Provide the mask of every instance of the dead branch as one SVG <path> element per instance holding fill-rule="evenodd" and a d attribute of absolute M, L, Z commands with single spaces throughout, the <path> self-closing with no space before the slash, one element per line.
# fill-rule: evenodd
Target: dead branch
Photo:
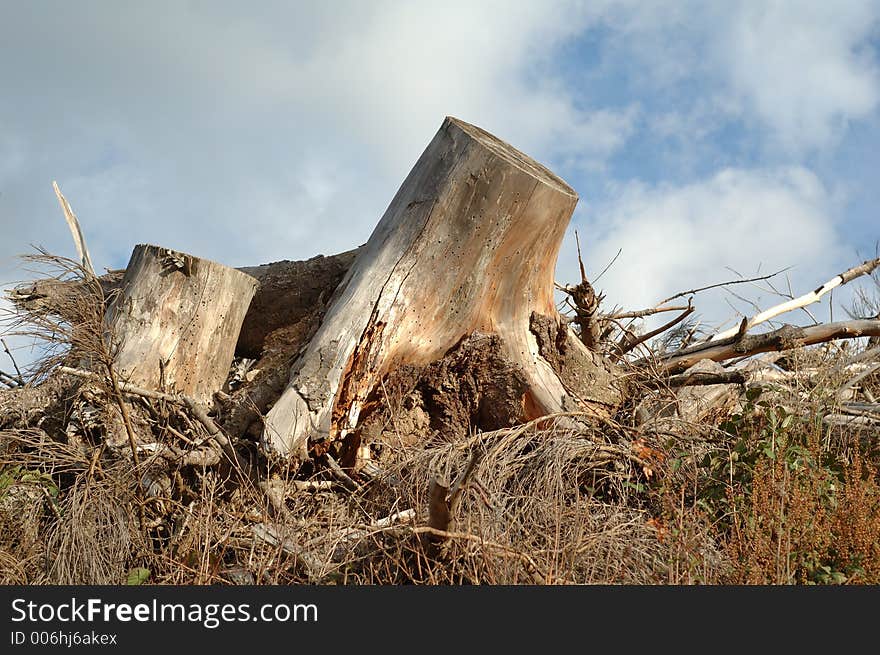
<path fill-rule="evenodd" d="M 0 336 L 0 344 L 1 342 L 6 353 L 9 357 L 11 361 L 16 372 L 17 377 L 11 379 L 18 383 L 19 386 L 24 386 L 25 383 L 23 377 L 19 368 L 5 340 Z M 7 375 L 6 377 L 11 377 Z"/>
<path fill-rule="evenodd" d="M 764 352 L 779 351 L 836 340 L 880 335 L 880 320 L 876 319 L 837 322 L 807 327 L 800 327 L 785 325 L 774 331 L 758 335 L 744 335 L 731 337 L 720 342 L 705 343 L 675 354 L 657 364 L 661 369 L 671 373 L 686 369 L 702 359 L 721 361 L 737 357 L 745 357 Z"/>
<path fill-rule="evenodd" d="M 209 434 L 209 438 L 215 441 L 229 458 L 231 462 L 240 466 L 242 462 L 226 436 L 209 416 L 206 409 L 194 399 L 181 394 L 171 394 L 147 389 L 121 381 L 116 381 L 116 386 L 120 392 L 144 397 L 156 400 L 163 400 L 187 407 L 195 418 L 206 428 Z M 97 382 L 104 382 L 100 376 L 91 372 L 65 366 L 61 366 L 58 370 L 63 373 Z"/>
<path fill-rule="evenodd" d="M 746 326 L 746 330 L 769 320 L 775 317 L 793 310 L 805 307 L 816 302 L 823 296 L 835 288 L 861 276 L 871 274 L 880 264 L 880 258 L 867 261 L 858 266 L 853 267 L 836 276 L 811 292 L 772 307 L 749 318 Z M 713 342 L 725 339 L 736 333 L 736 328 L 732 328 L 714 335 L 707 342 Z"/>
<path fill-rule="evenodd" d="M 16 388 L 20 386 L 23 386 L 16 377 L 10 375 L 0 370 L 0 383 L 1 383 L 10 388 Z"/>
<path fill-rule="evenodd" d="M 70 205 L 61 192 L 57 182 L 53 181 L 53 188 L 58 199 L 65 217 L 67 223 L 72 235 L 82 268 L 93 277 L 96 276 L 95 271 L 86 246 L 79 222 Z"/>
<path fill-rule="evenodd" d="M 844 414 L 830 414 L 823 417 L 823 422 L 827 425 L 845 427 L 871 427 L 880 426 L 880 417 L 874 418 L 867 416 L 860 416 Z"/>
<path fill-rule="evenodd" d="M 723 287 L 737 284 L 750 283 L 769 279 L 789 269 L 786 268 L 768 275 L 738 280 L 727 281 L 693 289 L 677 293 L 657 303 L 655 307 L 660 307 L 666 303 L 676 299 L 714 288 Z"/>
<path fill-rule="evenodd" d="M 342 468 L 328 452 L 325 457 L 329 465 L 331 473 L 345 488 L 351 492 L 357 491 L 360 487 Z"/>
<path fill-rule="evenodd" d="M 468 533 L 446 531 L 427 526 L 410 528 L 413 534 L 427 534 L 443 540 L 463 540 L 477 543 L 484 547 L 519 558 L 523 562 L 534 581 L 539 584 L 548 584 L 548 575 L 542 571 L 531 556 L 504 545 L 489 541 L 479 536 Z"/>
<path fill-rule="evenodd" d="M 311 578 L 318 580 L 322 578 L 323 564 L 310 552 L 302 547 L 289 537 L 282 535 L 276 527 L 269 524 L 260 523 L 251 525 L 252 534 L 261 541 L 284 551 L 294 556 L 299 563 L 305 568 Z"/>
<path fill-rule="evenodd" d="M 661 384 L 673 388 L 687 386 L 699 386 L 721 384 L 745 384 L 749 381 L 749 377 L 745 371 L 738 370 L 714 373 L 700 371 L 672 376 Z M 660 382 L 647 385 L 650 386 L 661 386 Z"/>
<path fill-rule="evenodd" d="M 622 356 L 636 347 L 640 344 L 664 332 L 677 324 L 683 320 L 696 310 L 690 302 L 685 311 L 672 320 L 654 330 L 650 331 L 634 340 L 628 340 L 618 345 L 618 354 Z"/>
<path fill-rule="evenodd" d="M 686 306 L 671 306 L 669 307 L 656 307 L 635 311 L 621 312 L 602 316 L 603 319 L 611 319 L 616 320 L 642 318 L 653 315 L 658 313 L 676 311 L 683 311 L 689 308 Z"/>
<path fill-rule="evenodd" d="M 875 373 L 880 367 L 880 362 L 878 362 L 855 376 L 843 384 L 838 391 L 838 397 L 841 397 L 847 390 L 856 385 L 864 379 Z"/>

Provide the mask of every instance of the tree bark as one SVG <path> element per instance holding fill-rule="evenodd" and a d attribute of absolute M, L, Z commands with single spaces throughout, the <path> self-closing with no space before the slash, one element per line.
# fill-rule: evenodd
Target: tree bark
<path fill-rule="evenodd" d="M 137 245 L 134 250 L 124 276 L 121 290 L 108 310 L 106 318 L 109 334 L 115 345 L 114 364 L 117 374 L 128 383 L 146 388 L 183 394 L 201 403 L 211 404 L 213 394 L 223 386 L 231 363 L 242 323 L 257 286 L 257 280 L 247 274 L 214 262 L 152 245 Z"/>
<path fill-rule="evenodd" d="M 576 193 L 549 169 L 479 128 L 448 117 L 405 181 L 340 286 L 317 333 L 292 367 L 290 384 L 266 417 L 262 443 L 268 452 L 285 456 L 306 456 L 310 441 L 336 441 L 354 433 L 383 380 L 398 369 L 427 367 L 467 343 L 474 347 L 473 335 L 490 335 L 483 343 L 493 347 L 516 381 L 503 401 L 517 408 L 510 420 L 527 420 L 551 413 L 591 407 L 604 408 L 618 401 L 610 372 L 587 351 L 556 313 L 553 294 L 554 269 L 559 248 L 577 200 Z M 578 373 L 561 376 L 561 360 L 578 358 Z"/>

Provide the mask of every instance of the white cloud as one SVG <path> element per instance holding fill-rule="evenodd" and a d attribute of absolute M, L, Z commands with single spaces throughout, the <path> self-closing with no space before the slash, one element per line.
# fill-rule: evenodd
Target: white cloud
<path fill-rule="evenodd" d="M 746 276 L 769 273 L 787 267 L 795 267 L 789 274 L 795 292 L 803 293 L 837 272 L 846 255 L 833 228 L 834 197 L 813 174 L 802 167 L 759 170 L 726 169 L 705 180 L 681 186 L 629 184 L 619 188 L 605 205 L 580 223 L 579 232 L 586 255 L 589 275 L 595 276 L 622 247 L 622 254 L 597 285 L 606 292 L 608 306 L 618 304 L 632 310 L 651 306 L 674 293 L 738 277 L 728 269 L 733 269 Z M 724 292 L 696 296 L 696 306 L 706 320 L 718 322 L 734 313 L 724 302 Z M 577 273 L 573 244 L 565 243 L 558 273 L 564 282 L 575 282 Z M 755 288 L 740 289 L 748 298 L 757 299 L 760 295 Z M 784 280 L 777 280 L 783 290 L 787 290 Z"/>
<path fill-rule="evenodd" d="M 773 130 L 783 146 L 797 148 L 813 148 L 826 146 L 838 138 L 849 121 L 865 117 L 876 110 L 880 96 L 877 65 L 869 48 L 868 38 L 876 36 L 879 15 L 877 2 L 807 2 L 800 0 L 770 2 L 760 1 L 742 4 L 725 25 L 715 51 L 735 98 L 743 100 L 754 114 Z"/>
<path fill-rule="evenodd" d="M 601 13 L 601 22 L 617 35 L 603 46 L 611 65 L 632 59 L 638 64 L 628 73 L 638 86 L 659 95 L 670 94 L 684 120 L 699 119 L 694 129 L 698 134 L 738 116 L 747 126 L 765 128 L 775 148 L 795 155 L 836 145 L 850 123 L 875 113 L 880 102 L 880 78 L 875 52 L 880 16 L 880 4 L 875 0 L 848 0 L 837 2 L 818 0 L 741 0 L 727 3 L 685 2 L 672 5 L 668 2 L 614 3 Z M 674 118 L 667 117 L 658 127 L 673 127 Z M 717 109 L 709 114 L 700 110 L 708 105 Z"/>

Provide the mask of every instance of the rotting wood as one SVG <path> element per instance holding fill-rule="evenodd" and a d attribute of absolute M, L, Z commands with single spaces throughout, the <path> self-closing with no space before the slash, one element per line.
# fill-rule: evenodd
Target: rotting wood
<path fill-rule="evenodd" d="M 474 332 L 497 335 L 504 358 L 522 374 L 526 389 L 517 419 L 522 420 L 578 407 L 593 400 L 571 393 L 539 349 L 529 325 L 533 315 L 546 317 L 568 330 L 556 311 L 553 296 L 553 272 L 559 248 L 578 195 L 551 171 L 483 130 L 448 117 L 401 187 L 372 236 L 348 272 L 319 329 L 292 368 L 290 385 L 266 416 L 262 447 L 272 455 L 307 457 L 310 442 L 343 440 L 358 427 L 365 404 L 382 378 L 402 365 L 423 366 L 439 359 Z M 610 371 L 592 360 L 588 351 L 582 357 L 582 370 L 611 406 L 618 398 Z"/>

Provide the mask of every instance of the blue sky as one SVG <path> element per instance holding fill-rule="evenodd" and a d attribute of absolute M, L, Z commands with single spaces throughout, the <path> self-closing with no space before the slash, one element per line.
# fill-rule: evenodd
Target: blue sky
<path fill-rule="evenodd" d="M 50 186 L 56 179 L 80 218 L 96 267 L 123 268 L 135 243 L 157 243 L 236 266 L 342 251 L 365 241 L 408 171 L 447 114 L 478 124 L 550 166 L 578 190 L 581 199 L 558 262 L 558 281 L 578 280 L 572 230 L 579 229 L 589 273 L 598 273 L 621 248 L 621 256 L 600 281 L 610 303 L 631 308 L 649 305 L 677 291 L 746 274 L 792 267 L 788 275 L 795 293 L 806 291 L 873 252 L 877 238 L 880 77 L 877 46 L 880 5 L 877 1 L 579 2 L 262 2 L 255 8 L 240 2 L 7 2 L 0 24 L 0 284 L 25 277 L 14 258 L 37 243 L 66 256 L 75 251 Z M 699 296 L 697 308 L 708 323 L 729 324 L 736 316 L 729 294 Z M 746 294 L 764 305 L 777 301 L 753 288 Z"/>

